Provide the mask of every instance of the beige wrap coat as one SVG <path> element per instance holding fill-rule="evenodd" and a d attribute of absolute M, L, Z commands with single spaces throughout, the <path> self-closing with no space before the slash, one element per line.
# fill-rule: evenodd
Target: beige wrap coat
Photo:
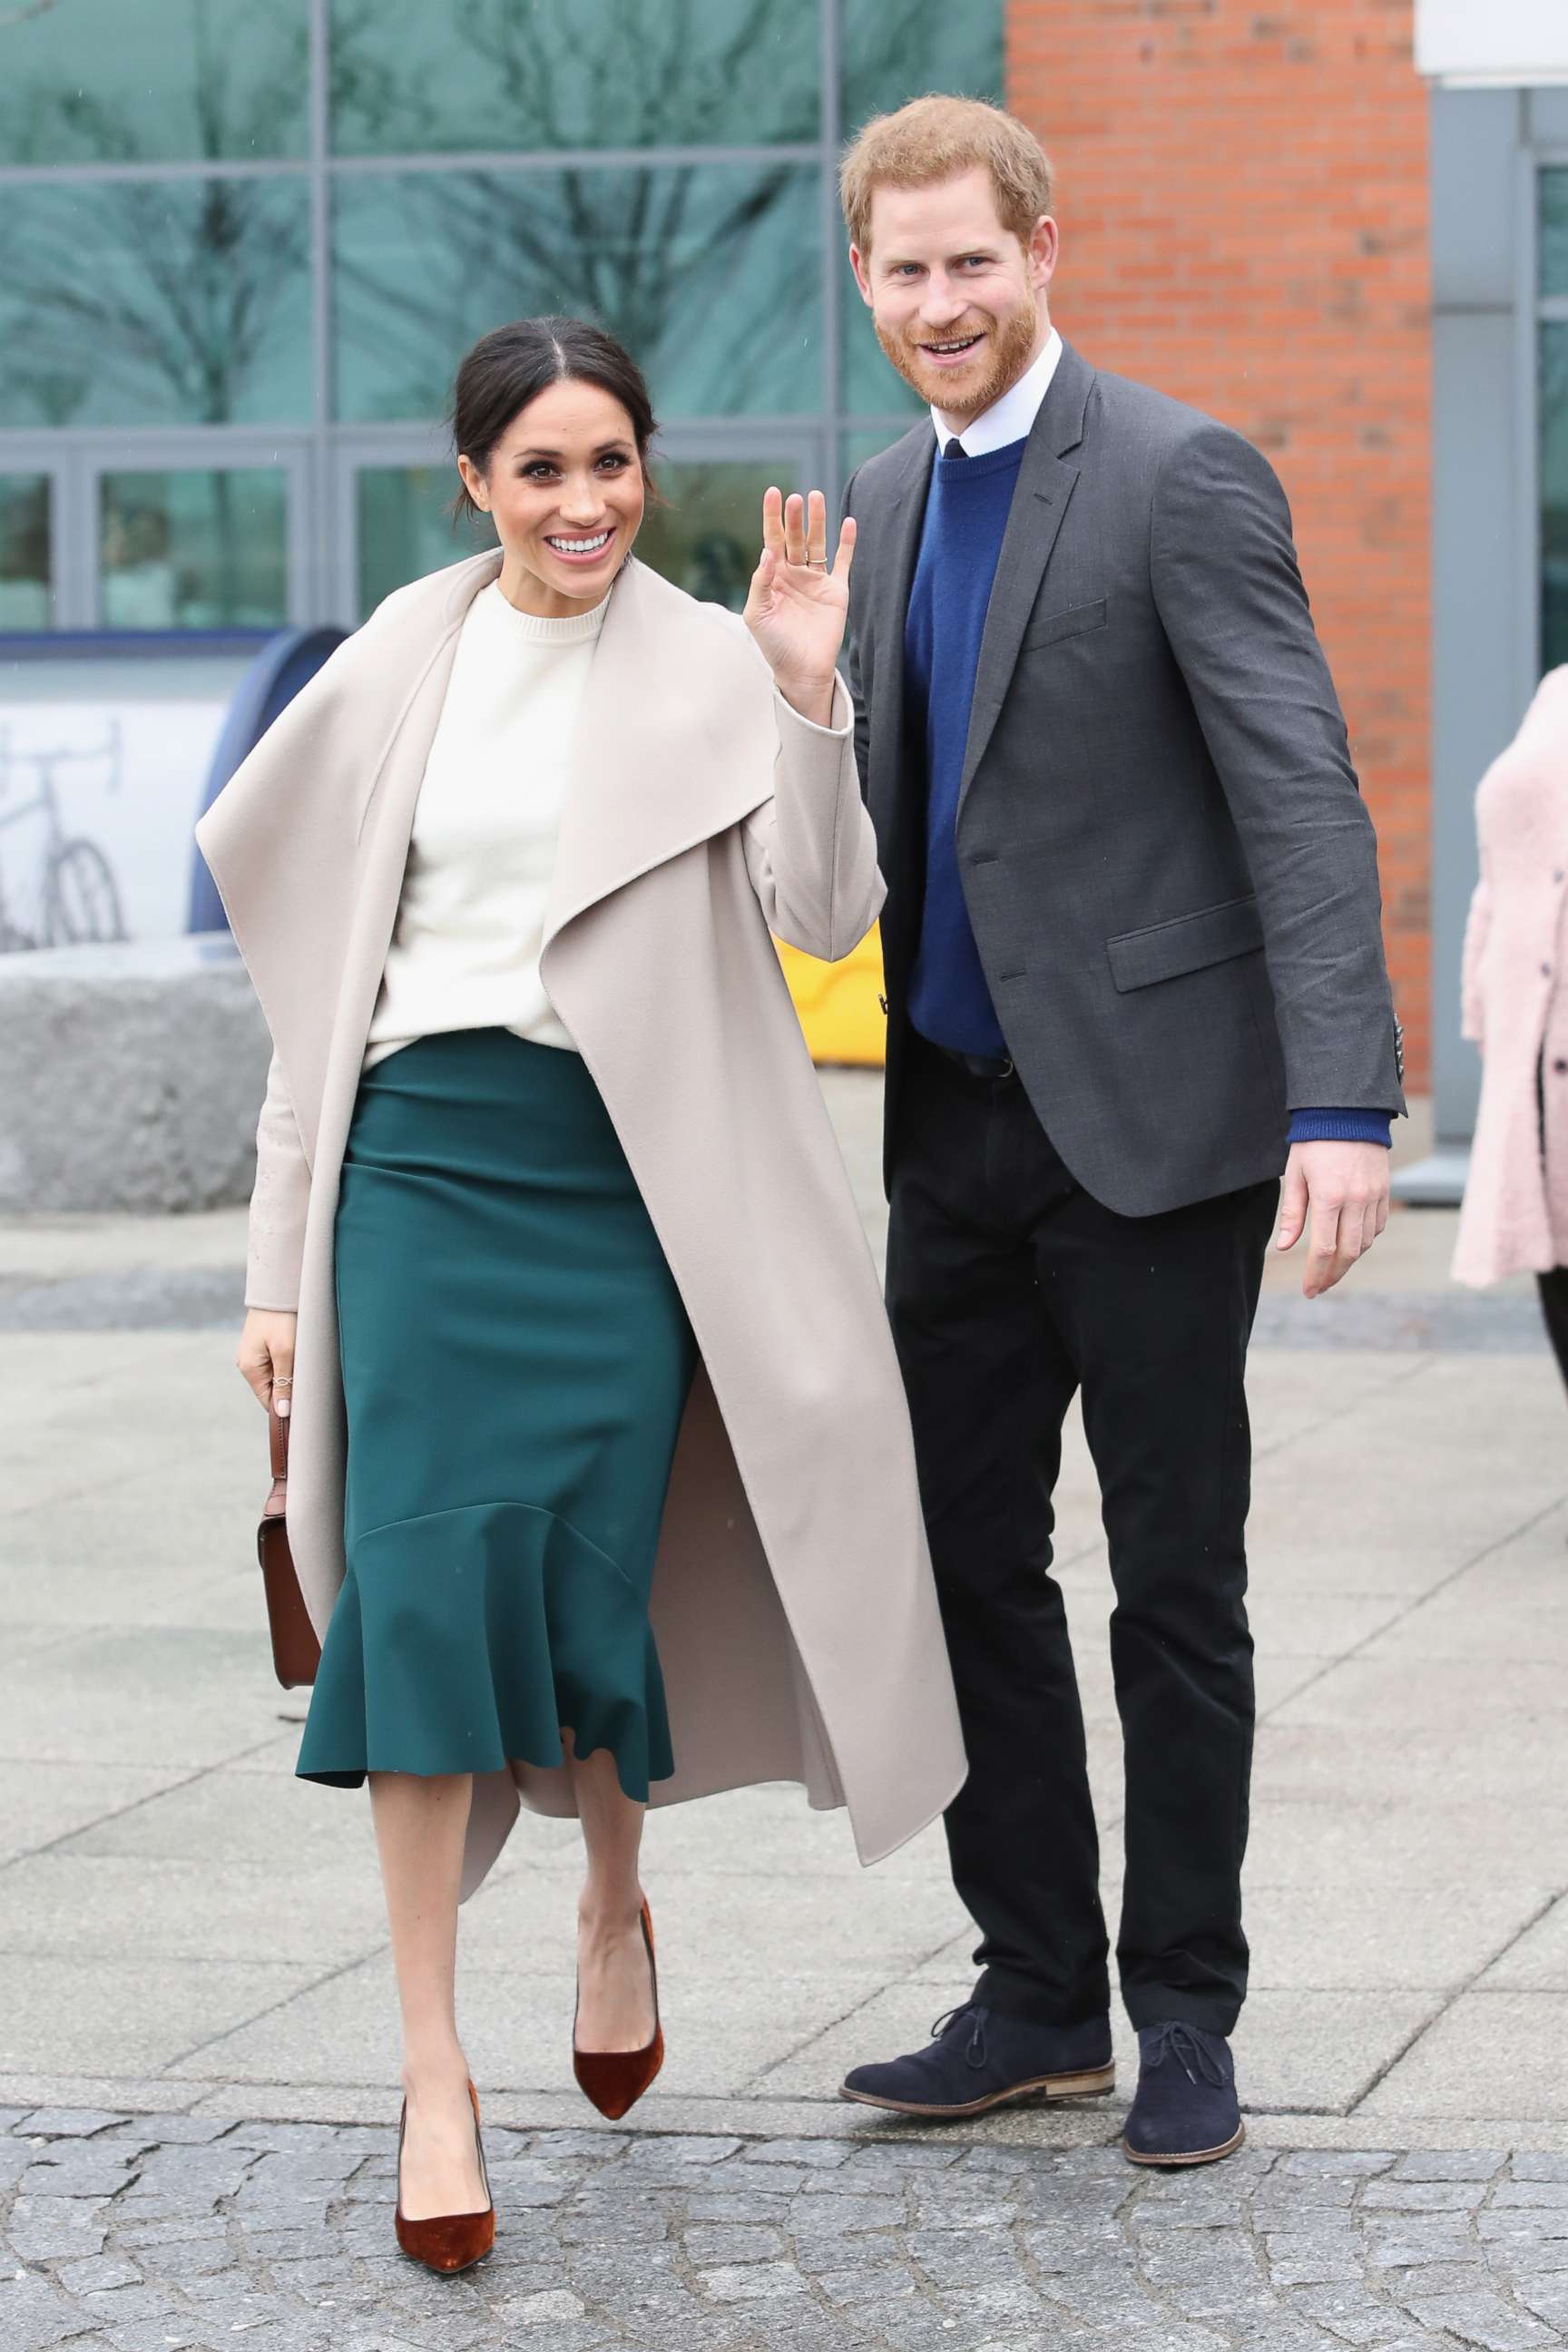
<path fill-rule="evenodd" d="M 541 973 L 604 1098 L 683 1297 L 701 1355 L 676 1454 L 650 1605 L 668 1693 L 677 1769 L 655 1803 L 767 1780 L 800 1780 L 816 1806 L 847 1805 L 861 1861 L 877 1861 L 934 1818 L 961 1787 L 966 1767 L 919 1504 L 910 1424 L 875 1270 L 769 929 L 816 957 L 844 957 L 875 919 L 883 892 L 856 775 L 842 686 L 833 730 L 813 729 L 784 705 L 743 625 L 633 563 L 619 577 L 596 648 L 574 751 Z M 341 1162 L 403 879 L 416 802 L 465 611 L 500 566 L 490 551 L 399 590 L 331 657 L 240 767 L 195 829 L 274 1040 L 250 1218 L 247 1304 L 298 1310 L 288 1505 L 292 1548 L 312 1620 L 323 1633 L 342 1579 L 345 1433 L 335 1317 L 332 1237 Z M 464 1882 L 471 1892 L 504 1843 L 521 1799 L 543 1812 L 573 1811 L 569 1774 L 521 1765 L 477 1780 Z"/>

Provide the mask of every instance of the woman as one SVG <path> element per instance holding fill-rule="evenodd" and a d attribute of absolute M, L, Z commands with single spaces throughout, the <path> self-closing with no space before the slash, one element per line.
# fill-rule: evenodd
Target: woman
<path fill-rule="evenodd" d="M 1479 1287 L 1521 1271 L 1536 1273 L 1550 1339 L 1564 1378 L 1568 1381 L 1568 994 L 1562 979 L 1568 929 L 1568 665 L 1543 677 L 1517 735 L 1485 774 L 1476 796 L 1480 872 L 1471 905 L 1463 953 L 1463 1033 L 1483 1050 L 1482 1095 L 1453 1269 L 1457 1279 Z"/>
<path fill-rule="evenodd" d="M 656 2074 L 663 2048 L 638 1850 L 644 1804 L 765 1780 L 798 1779 L 816 1805 L 847 1804 L 862 1861 L 875 1861 L 940 1812 L 965 1773 L 898 1375 L 870 1259 L 771 938 L 837 960 L 862 938 L 883 896 L 856 775 L 847 697 L 837 676 L 855 527 L 827 565 L 824 500 L 769 496 L 744 621 L 688 597 L 633 560 L 655 422 L 641 375 L 613 340 L 579 321 L 541 319 L 487 335 L 459 368 L 453 416 L 464 497 L 493 519 L 500 547 L 394 593 L 285 711 L 197 827 L 276 1048 L 259 1127 L 240 1370 L 290 1418 L 289 1526 L 296 1567 L 324 1647 L 298 1770 L 337 1786 L 369 1779 L 405 2029 L 398 2242 L 437 2269 L 477 2260 L 494 2234 L 472 2090 L 452 2008 L 458 1904 L 494 1861 L 522 1801 L 580 1818 L 585 1848 L 574 2068 L 604 2113 L 621 2114 Z"/>

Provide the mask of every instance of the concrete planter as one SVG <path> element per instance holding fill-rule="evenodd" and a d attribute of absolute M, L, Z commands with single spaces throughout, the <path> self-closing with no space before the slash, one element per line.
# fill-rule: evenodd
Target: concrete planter
<path fill-rule="evenodd" d="M 161 1213 L 243 1203 L 254 1176 L 254 1137 L 269 1055 L 268 1033 L 249 982 L 226 931 L 167 940 L 0 955 L 0 1213 L 120 1210 Z"/>

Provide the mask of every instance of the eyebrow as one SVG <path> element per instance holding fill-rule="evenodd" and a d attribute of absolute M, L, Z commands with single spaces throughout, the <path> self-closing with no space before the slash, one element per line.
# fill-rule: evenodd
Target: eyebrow
<path fill-rule="evenodd" d="M 995 240 L 982 240 L 956 247 L 941 257 L 948 262 L 967 257 L 993 257 L 999 248 Z M 920 265 L 921 257 L 891 249 L 883 257 L 883 267 Z"/>
<path fill-rule="evenodd" d="M 563 453 L 559 449 L 541 446 L 529 446 L 516 453 L 519 457 L 559 459 Z M 597 446 L 593 453 L 595 457 L 614 451 L 624 449 L 631 446 L 626 436 L 616 437 Z"/>

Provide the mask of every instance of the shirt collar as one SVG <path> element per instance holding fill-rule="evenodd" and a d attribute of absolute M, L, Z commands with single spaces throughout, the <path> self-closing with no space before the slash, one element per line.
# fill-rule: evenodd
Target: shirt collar
<path fill-rule="evenodd" d="M 957 436 L 933 405 L 931 412 L 940 450 L 945 450 L 952 440 L 957 437 L 967 456 L 982 457 L 1028 436 L 1053 379 L 1063 351 L 1062 337 L 1053 326 L 1044 348 L 1023 376 Z"/>

